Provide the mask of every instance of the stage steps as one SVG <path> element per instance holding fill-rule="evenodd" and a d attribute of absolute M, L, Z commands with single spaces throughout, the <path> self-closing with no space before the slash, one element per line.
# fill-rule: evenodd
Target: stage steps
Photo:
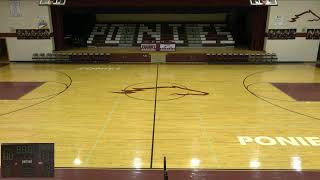
<path fill-rule="evenodd" d="M 150 53 L 151 57 L 151 62 L 154 63 L 166 63 L 166 57 L 167 53 L 163 53 L 159 52 L 161 53 Z"/>

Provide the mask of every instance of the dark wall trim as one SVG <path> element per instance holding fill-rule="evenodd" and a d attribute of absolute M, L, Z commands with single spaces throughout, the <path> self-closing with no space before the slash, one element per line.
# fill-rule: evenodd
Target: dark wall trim
<path fill-rule="evenodd" d="M 296 37 L 307 37 L 307 33 L 301 33 L 303 32 L 299 33 L 296 33 Z M 268 33 L 266 31 L 265 36 L 266 37 L 268 37 Z"/>
<path fill-rule="evenodd" d="M 0 37 L 17 37 L 16 33 L 0 33 Z"/>
<path fill-rule="evenodd" d="M 307 37 L 307 33 L 296 33 L 296 37 Z"/>
<path fill-rule="evenodd" d="M 119 1 L 111 0 L 68 0 L 66 6 L 67 7 L 122 7 L 129 7 L 133 8 L 142 7 L 193 7 L 216 7 L 237 6 L 250 6 L 250 4 L 248 0 L 160 0 L 162 1 L 156 0 L 117 0 Z"/>
<path fill-rule="evenodd" d="M 221 13 L 230 12 L 235 9 L 240 8 L 238 7 L 167 7 L 163 8 L 155 7 L 138 7 L 134 8 L 130 7 L 106 7 L 102 8 L 96 7 L 98 8 L 90 8 L 90 10 L 96 12 L 96 13 L 111 14 L 148 14 L 153 13 L 162 14 L 166 14 L 168 13 L 173 14 L 177 13 L 182 14 L 198 14 L 217 13 Z M 80 8 L 69 8 L 72 9 L 82 9 Z"/>

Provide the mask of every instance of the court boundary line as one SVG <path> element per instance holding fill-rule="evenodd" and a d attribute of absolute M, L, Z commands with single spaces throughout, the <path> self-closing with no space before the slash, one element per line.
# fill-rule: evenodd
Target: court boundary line
<path fill-rule="evenodd" d="M 242 82 L 243 86 L 247 92 L 248 92 L 252 95 L 261 100 L 271 105 L 279 108 L 288 112 L 292 112 L 291 113 L 306 117 L 311 119 L 320 121 L 320 118 L 316 117 L 306 114 L 293 110 L 290 109 L 274 103 L 258 95 L 254 92 L 249 89 L 250 85 L 251 84 L 247 85 L 246 83 L 247 79 L 258 74 L 261 74 L 267 72 L 272 72 L 275 70 L 267 70 L 265 71 L 261 71 L 250 74 L 245 77 Z"/>
<path fill-rule="evenodd" d="M 268 84 L 272 86 L 272 82 L 257 82 L 253 83 L 247 85 L 248 90 L 252 91 L 255 94 L 260 97 L 271 100 L 281 101 L 286 102 L 292 102 L 294 103 L 298 101 L 292 100 L 279 99 L 273 98 L 269 98 L 271 97 L 261 95 L 257 93 L 250 89 L 250 87 L 255 86 L 258 84 Z M 293 99 L 293 98 L 286 94 L 284 95 L 286 95 L 290 98 Z M 306 102 L 305 100 L 304 102 Z"/>
<path fill-rule="evenodd" d="M 169 168 L 169 170 L 183 170 L 190 171 L 188 170 L 195 171 L 251 171 L 255 172 L 270 171 L 274 171 L 279 172 L 283 171 L 288 172 L 319 172 L 320 174 L 320 169 L 302 169 L 298 171 L 295 169 L 252 169 L 241 168 L 237 169 L 231 168 L 230 169 L 226 168 L 220 168 L 222 169 L 216 168 L 211 169 L 207 168 Z M 163 168 L 122 168 L 118 168 L 96 167 L 55 167 L 55 169 L 73 169 L 78 170 L 76 169 L 82 170 L 80 169 L 89 170 L 132 170 L 138 171 L 143 170 L 151 170 L 149 171 L 156 170 L 163 170 Z"/>
<path fill-rule="evenodd" d="M 298 171 L 294 169 L 249 169 L 244 168 L 236 169 L 232 168 L 228 169 L 228 168 L 223 169 L 215 168 L 211 169 L 207 168 L 169 168 L 169 170 L 173 171 L 177 170 L 184 171 L 208 171 L 206 172 L 215 171 L 233 171 L 237 172 L 237 171 L 241 172 L 245 171 L 246 172 L 303 172 L 311 172 L 320 173 L 320 169 L 302 169 Z M 109 167 L 111 168 L 105 167 L 55 167 L 56 171 L 57 169 L 62 170 L 103 170 L 110 171 L 108 170 L 128 171 L 126 170 L 133 171 L 163 171 L 163 168 L 116 168 Z M 1 165 L 0 167 L 1 169 Z"/>
<path fill-rule="evenodd" d="M 58 92 L 43 96 L 39 97 L 27 98 L 23 99 L 25 98 L 22 98 L 29 94 L 27 94 L 23 96 L 19 99 L 15 100 L 18 101 L 29 101 L 33 100 L 42 99 L 54 96 L 58 94 L 63 91 L 62 89 L 62 91 L 58 91 Z M 66 87 L 64 88 L 68 87 L 68 84 L 54 81 L 47 81 L 42 85 L 49 83 L 54 83 L 58 84 L 63 85 Z M 40 87 L 40 86 L 36 88 L 36 89 Z"/>
<path fill-rule="evenodd" d="M 51 100 L 52 99 L 53 99 L 67 91 L 69 89 L 73 82 L 73 80 L 67 73 L 59 71 L 52 71 L 60 74 L 61 74 L 65 76 L 69 79 L 69 84 L 66 84 L 66 85 L 65 89 L 60 92 L 59 93 L 48 98 L 36 103 L 23 107 L 19 109 L 18 109 L 8 112 L 1 114 L 0 113 L 0 117 L 8 115 L 14 113 L 28 109 L 41 104 Z"/>
<path fill-rule="evenodd" d="M 152 139 L 151 153 L 150 166 L 151 170 L 153 168 L 153 164 L 154 148 L 154 144 L 155 130 L 156 116 L 157 100 L 158 87 L 159 71 L 159 64 L 157 64 L 156 79 L 155 92 L 154 107 L 153 122 Z"/>

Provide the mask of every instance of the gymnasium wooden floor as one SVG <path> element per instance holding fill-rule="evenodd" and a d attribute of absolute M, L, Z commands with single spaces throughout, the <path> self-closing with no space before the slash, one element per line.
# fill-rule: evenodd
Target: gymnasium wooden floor
<path fill-rule="evenodd" d="M 253 142 L 243 145 L 239 142 L 239 137 L 255 137 L 266 136 L 271 138 L 280 137 L 320 137 L 320 101 L 319 96 L 320 70 L 309 64 L 279 65 L 226 65 L 122 64 L 96 65 L 61 65 L 29 64 L 12 64 L 0 68 L 0 143 L 30 142 L 55 142 L 55 161 L 57 167 L 122 168 L 162 168 L 164 155 L 168 158 L 168 168 L 231 169 L 300 169 L 307 170 L 320 168 L 320 146 L 305 146 L 279 145 L 265 146 Z M 302 91 L 295 93 L 292 89 L 285 93 L 285 87 L 293 87 Z"/>

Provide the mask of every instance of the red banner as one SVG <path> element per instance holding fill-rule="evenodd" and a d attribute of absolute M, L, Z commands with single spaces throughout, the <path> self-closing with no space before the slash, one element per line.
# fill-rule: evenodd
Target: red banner
<path fill-rule="evenodd" d="M 153 44 L 141 44 L 141 51 L 148 52 L 158 51 L 157 50 L 157 44 L 155 43 Z"/>
<path fill-rule="evenodd" d="M 141 44 L 141 51 L 148 52 L 160 51 L 163 52 L 171 52 L 176 51 L 176 44 L 172 43 L 145 43 Z"/>

